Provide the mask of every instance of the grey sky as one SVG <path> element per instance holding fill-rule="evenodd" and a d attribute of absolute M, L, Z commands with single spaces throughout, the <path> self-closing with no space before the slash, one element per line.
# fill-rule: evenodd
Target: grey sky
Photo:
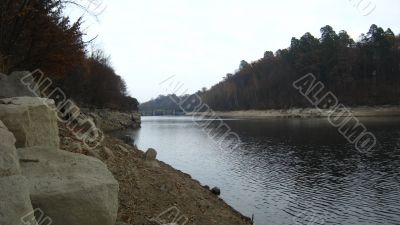
<path fill-rule="evenodd" d="M 289 46 L 291 37 L 300 37 L 306 32 L 310 32 L 315 36 L 320 37 L 319 29 L 329 23 L 336 31 L 345 30 L 356 40 L 360 34 L 368 31 L 370 25 L 374 23 L 386 29 L 390 27 L 397 35 L 400 31 L 400 0 L 307 0 L 303 1 L 287 0 L 278 0 L 274 1 L 262 0 L 150 0 L 143 1 L 130 0 L 102 0 L 106 9 L 99 17 L 99 22 L 86 17 L 87 39 L 100 35 L 96 41 L 97 46 L 104 49 L 106 53 L 111 55 L 113 65 L 117 73 L 126 80 L 131 95 L 143 102 L 164 93 L 159 83 L 172 75 L 176 75 L 175 80 L 181 81 L 192 93 L 204 87 L 208 88 L 219 81 L 228 73 L 234 72 L 242 59 L 250 62 L 261 58 L 266 50 L 275 51 Z M 76 9 L 73 14 L 79 13 Z"/>

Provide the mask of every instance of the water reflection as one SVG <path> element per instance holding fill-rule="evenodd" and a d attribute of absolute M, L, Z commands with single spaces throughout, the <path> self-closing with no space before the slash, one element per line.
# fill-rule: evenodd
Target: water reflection
<path fill-rule="evenodd" d="M 141 129 L 131 134 L 135 136 L 136 144 L 142 149 L 153 147 L 158 150 L 159 158 L 177 168 L 190 174 L 204 184 L 221 187 L 222 191 L 221 197 L 234 207 L 246 215 L 254 214 L 257 225 L 272 224 L 295 224 L 309 220 L 315 224 L 323 223 L 330 224 L 400 224 L 399 142 L 400 134 L 400 120 L 396 118 L 370 118 L 361 120 L 378 139 L 378 146 L 371 155 L 362 155 L 350 144 L 324 119 L 279 119 L 257 120 L 228 120 L 224 121 L 240 136 L 243 143 L 240 148 L 235 150 L 219 148 L 207 134 L 193 123 L 190 117 L 144 117 Z"/>

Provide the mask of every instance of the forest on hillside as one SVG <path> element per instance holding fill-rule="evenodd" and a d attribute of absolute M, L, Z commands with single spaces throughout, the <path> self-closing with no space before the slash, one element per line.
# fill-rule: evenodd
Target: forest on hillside
<path fill-rule="evenodd" d="M 64 13 L 66 8 L 71 5 L 79 6 L 79 1 L 69 0 L 1 0 L 0 5 L 0 73 L 9 74 L 14 71 L 19 71 L 23 70 L 32 71 L 39 69 L 53 81 L 53 86 L 60 88 L 72 99 L 81 106 L 99 108 L 108 108 L 125 111 L 137 110 L 138 102 L 135 98 L 129 96 L 125 82 L 114 70 L 107 55 L 101 50 L 86 51 L 90 42 L 84 42 L 83 38 L 85 34 L 82 28 L 83 18 L 73 21 Z"/>
<path fill-rule="evenodd" d="M 199 100 L 203 93 L 204 95 L 204 90 L 202 90 L 190 95 L 190 94 L 179 96 L 175 94 L 163 95 L 159 95 L 158 97 L 147 102 L 145 102 L 139 105 L 139 109 L 142 115 L 147 116 L 173 115 L 183 115 L 188 112 L 192 112 L 199 109 L 196 108 L 202 103 Z"/>
<path fill-rule="evenodd" d="M 231 110 L 266 109 L 283 109 L 297 107 L 311 107 L 307 100 L 291 85 L 294 81 L 309 73 L 313 73 L 319 81 L 323 82 L 326 88 L 337 96 L 340 102 L 348 106 L 365 105 L 400 105 L 400 37 L 395 35 L 391 29 L 384 29 L 376 25 L 372 25 L 367 33 L 360 36 L 360 40 L 356 42 L 350 37 L 346 31 L 335 32 L 330 25 L 321 28 L 321 37 L 317 38 L 306 32 L 300 39 L 292 38 L 289 48 L 280 50 L 274 53 L 270 51 L 265 52 L 264 57 L 255 62 L 249 63 L 242 61 L 238 70 L 232 74 L 227 74 L 224 80 L 215 85 L 202 95 L 203 100 L 214 110 L 226 111 Z"/>

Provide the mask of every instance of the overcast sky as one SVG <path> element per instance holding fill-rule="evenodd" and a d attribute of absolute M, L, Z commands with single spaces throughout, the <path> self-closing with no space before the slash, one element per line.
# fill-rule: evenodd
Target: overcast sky
<path fill-rule="evenodd" d="M 87 17 L 84 26 L 87 32 L 86 41 L 98 35 L 96 45 L 110 55 L 116 72 L 126 80 L 130 93 L 142 103 L 165 93 L 159 83 L 171 76 L 183 83 L 190 92 L 194 92 L 204 87 L 208 88 L 220 81 L 228 73 L 234 72 L 242 59 L 250 62 L 261 58 L 266 50 L 275 51 L 289 46 L 291 37 L 300 37 L 306 32 L 311 32 L 315 37 L 320 37 L 319 28 L 329 24 L 337 31 L 346 30 L 356 41 L 361 33 L 366 33 L 372 23 L 385 28 L 391 28 L 397 35 L 400 31 L 400 0 L 307 0 L 303 1 L 289 0 L 184 0 L 104 0 L 101 7 L 91 6 L 94 10 L 105 9 L 96 22 L 92 17 Z M 82 13 L 77 8 L 70 15 L 78 15 Z M 85 3 L 90 0 L 79 0 Z"/>

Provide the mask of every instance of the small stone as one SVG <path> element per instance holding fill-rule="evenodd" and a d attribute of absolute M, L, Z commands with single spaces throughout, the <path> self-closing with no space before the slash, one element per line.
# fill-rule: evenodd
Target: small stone
<path fill-rule="evenodd" d="M 124 153 L 128 153 L 130 151 L 121 145 L 117 145 L 121 151 L 126 152 Z"/>
<path fill-rule="evenodd" d="M 211 190 L 212 193 L 218 196 L 222 193 L 221 192 L 220 188 L 217 187 L 213 187 Z"/>
<path fill-rule="evenodd" d="M 105 159 L 113 158 L 115 157 L 113 152 L 108 147 L 104 146 L 102 149 L 103 154 L 105 155 Z"/>
<path fill-rule="evenodd" d="M 144 156 L 144 159 L 147 161 L 153 161 L 155 160 L 157 155 L 157 151 L 155 149 L 151 148 L 149 148 L 146 152 Z"/>

